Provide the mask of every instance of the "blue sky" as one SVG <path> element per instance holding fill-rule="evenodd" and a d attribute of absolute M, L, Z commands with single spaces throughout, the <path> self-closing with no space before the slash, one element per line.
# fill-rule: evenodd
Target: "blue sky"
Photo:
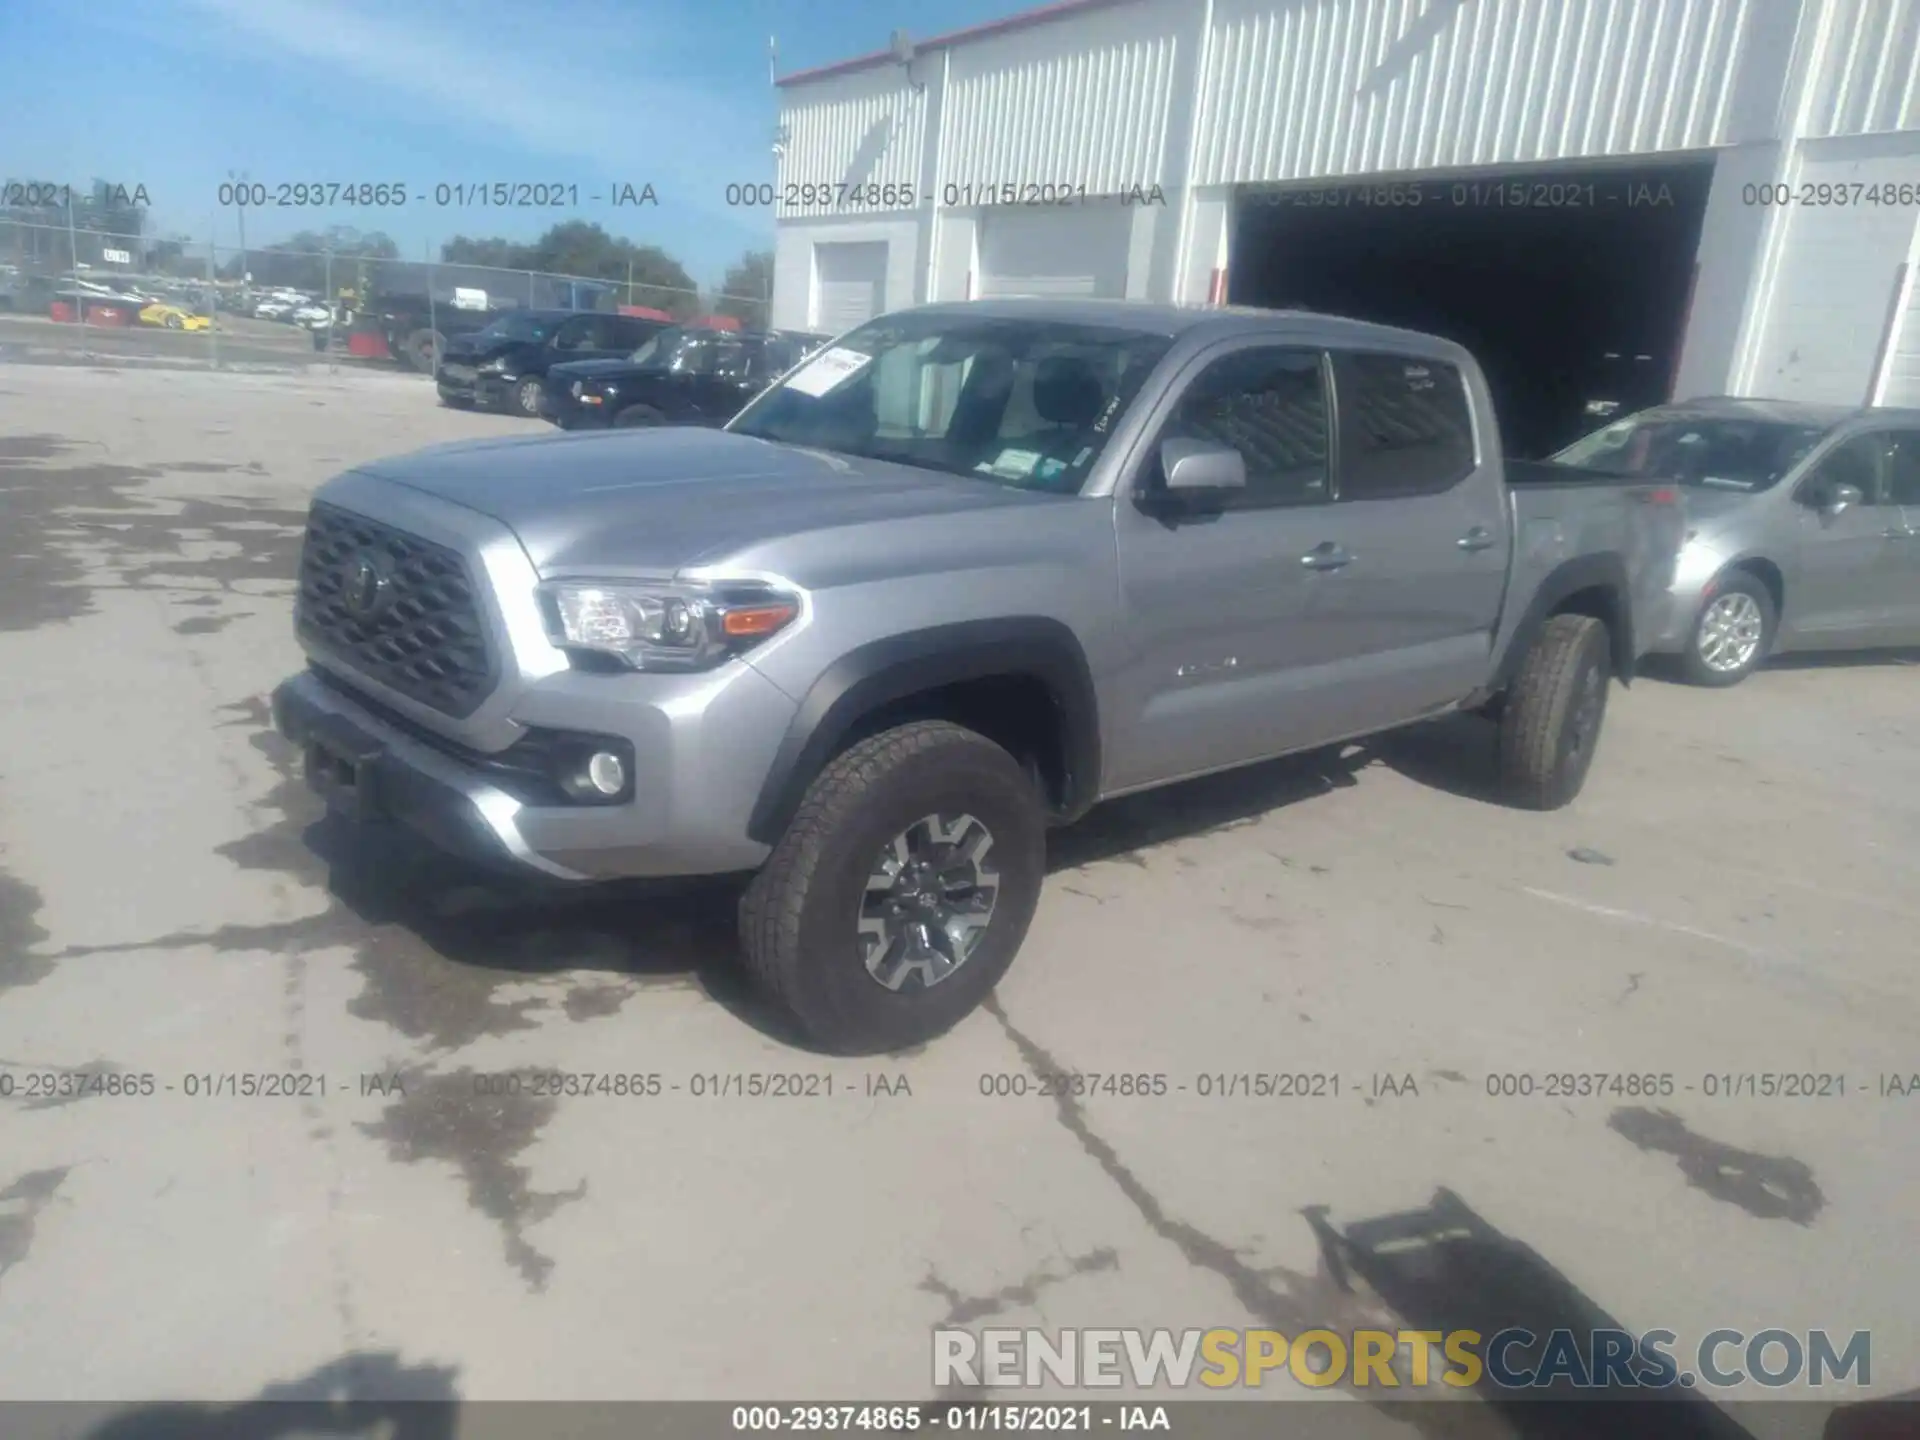
<path fill-rule="evenodd" d="M 921 38 L 1027 9 L 1024 0 L 381 0 L 0 0 L 0 51 L 8 72 L 0 177 L 82 184 L 96 177 L 148 188 L 156 231 L 236 243 L 235 212 L 218 206 L 218 186 L 235 170 L 257 181 L 405 181 L 414 197 L 442 182 L 544 181 L 579 184 L 582 204 L 572 212 L 433 207 L 414 201 L 401 210 L 250 210 L 246 221 L 249 246 L 337 223 L 387 231 L 410 258 L 456 233 L 530 239 L 556 220 L 577 215 L 674 254 L 701 283 L 712 283 L 743 250 L 771 243 L 771 217 L 723 204 L 727 182 L 771 180 L 775 96 L 768 83 L 768 35 L 777 36 L 781 74 L 883 48 L 895 27 Z M 653 183 L 658 208 L 616 209 L 586 197 L 615 183 Z"/>

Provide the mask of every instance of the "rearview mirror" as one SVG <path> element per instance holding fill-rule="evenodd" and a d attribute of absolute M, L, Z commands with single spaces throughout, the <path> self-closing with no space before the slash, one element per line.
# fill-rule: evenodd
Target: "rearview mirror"
<path fill-rule="evenodd" d="M 1863 493 L 1857 486 L 1842 484 L 1835 487 L 1830 493 L 1823 508 L 1823 513 L 1829 518 L 1837 518 L 1853 507 L 1861 503 L 1863 499 Z"/>
<path fill-rule="evenodd" d="M 1244 489 L 1248 483 L 1243 455 L 1231 447 L 1191 439 L 1170 439 L 1161 444 L 1160 455 L 1166 490 L 1174 492 L 1193 492 Z"/>

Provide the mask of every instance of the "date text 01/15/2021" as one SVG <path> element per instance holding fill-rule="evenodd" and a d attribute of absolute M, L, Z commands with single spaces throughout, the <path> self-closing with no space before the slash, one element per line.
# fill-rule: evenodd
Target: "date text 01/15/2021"
<path fill-rule="evenodd" d="M 1125 185 L 1109 190 L 1072 182 L 947 182 L 937 189 L 923 190 L 908 182 L 869 182 L 865 183 L 789 181 L 778 185 L 767 182 L 743 182 L 726 185 L 722 202 L 733 208 L 794 208 L 817 207 L 862 211 L 910 209 L 937 201 L 944 208 L 997 206 L 1028 207 L 1165 206 L 1169 203 L 1163 188 L 1156 184 Z"/>
<path fill-rule="evenodd" d="M 893 1433 L 942 1430 L 960 1433 L 995 1431 L 1090 1433 L 1096 1429 L 1169 1431 L 1173 1429 L 1167 1405 L 1130 1403 L 1082 1404 L 1028 1404 L 1001 1402 L 975 1402 L 954 1404 L 856 1405 L 807 1404 L 789 1405 L 743 1405 L 732 1407 L 731 1428 L 734 1432 L 799 1432 L 877 1431 Z"/>
<path fill-rule="evenodd" d="M 262 209 L 351 207 L 393 210 L 411 205 L 435 208 L 576 208 L 584 202 L 623 208 L 659 206 L 658 190 L 651 182 L 614 180 L 585 186 L 568 181 L 457 181 L 417 187 L 398 181 L 309 181 L 283 182 L 236 182 L 219 185 L 215 200 L 221 207 Z"/>

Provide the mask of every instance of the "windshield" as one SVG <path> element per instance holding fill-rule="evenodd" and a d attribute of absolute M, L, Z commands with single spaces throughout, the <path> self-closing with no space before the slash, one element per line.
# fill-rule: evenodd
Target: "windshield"
<path fill-rule="evenodd" d="M 1120 329 L 975 316 L 906 314 L 872 321 L 826 349 L 748 406 L 728 429 L 765 439 L 973 477 L 1017 488 L 1077 494 L 1126 406 L 1172 342 L 1167 337 Z"/>
<path fill-rule="evenodd" d="M 1550 463 L 1639 478 L 1672 480 L 1683 484 L 1753 493 L 1771 488 L 1808 453 L 1825 432 L 1825 427 L 1736 417 L 1688 418 L 1649 412 L 1608 425 L 1549 458 Z"/>
<path fill-rule="evenodd" d="M 483 339 L 535 342 L 543 341 L 551 333 L 553 326 L 548 321 L 524 314 L 510 314 L 499 315 L 478 333 Z"/>

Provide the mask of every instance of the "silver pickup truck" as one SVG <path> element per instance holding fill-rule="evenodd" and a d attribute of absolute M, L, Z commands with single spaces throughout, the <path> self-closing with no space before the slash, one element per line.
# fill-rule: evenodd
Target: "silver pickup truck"
<path fill-rule="evenodd" d="M 1317 315 L 1080 301 L 1001 301 L 924 307 L 876 319 L 814 354 L 719 430 L 680 429 L 485 441 L 440 447 L 346 472 L 314 497 L 301 567 L 295 627 L 311 665 L 275 691 L 276 725 L 305 751 L 310 782 L 348 816 L 404 823 L 451 850 L 569 881 L 753 871 L 739 913 L 747 969 L 815 1045 L 843 1053 L 879 1053 L 925 1041 L 975 1009 L 1013 962 L 1041 895 L 1048 825 L 1071 822 L 1102 800 L 1471 708 L 1497 720 L 1501 773 L 1518 805 L 1557 808 L 1582 788 L 1614 676 L 1624 683 L 1661 624 L 1682 527 L 1677 492 L 1548 466 L 1503 465 L 1487 388 L 1472 357 L 1446 340 Z"/>

